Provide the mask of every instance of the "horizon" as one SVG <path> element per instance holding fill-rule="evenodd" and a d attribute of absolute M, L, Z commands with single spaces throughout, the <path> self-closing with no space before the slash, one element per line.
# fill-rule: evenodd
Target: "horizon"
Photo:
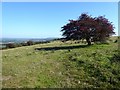
<path fill-rule="evenodd" d="M 43 38 L 37 37 L 24 37 L 26 38 L 22 37 L 1 37 L 0 39 L 41 39 L 54 38 L 64 38 L 62 37 L 41 37 Z M 119 35 L 111 35 L 113 36 L 109 36 L 112 37 L 119 37 Z"/>
<path fill-rule="evenodd" d="M 105 14 L 105 18 L 106 18 L 111 22 L 113 22 L 115 29 L 115 33 L 117 34 L 112 36 L 118 36 L 118 3 L 116 2 L 78 2 L 71 2 L 73 3 L 67 2 L 26 2 L 3 2 L 2 7 L 2 13 L 3 19 L 2 17 L 3 27 L 2 34 L 2 38 L 49 38 L 53 37 L 62 38 L 62 36 L 61 27 L 68 23 L 68 20 L 71 19 L 76 20 L 80 15 L 82 13 L 88 12 L 89 15 L 92 15 L 92 17 L 104 16 Z"/>

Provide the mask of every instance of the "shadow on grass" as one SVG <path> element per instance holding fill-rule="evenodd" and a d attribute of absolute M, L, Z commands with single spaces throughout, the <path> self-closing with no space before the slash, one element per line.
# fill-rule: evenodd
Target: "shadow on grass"
<path fill-rule="evenodd" d="M 114 54 L 112 58 L 110 58 L 111 63 L 114 62 L 120 62 L 120 52 L 119 52 L 115 54 Z"/>
<path fill-rule="evenodd" d="M 76 45 L 74 46 L 63 46 L 59 47 L 61 46 L 57 47 L 51 47 L 39 48 L 35 48 L 35 50 L 47 50 L 45 51 L 52 50 L 61 50 L 70 49 L 83 48 L 91 46 L 89 45 Z"/>

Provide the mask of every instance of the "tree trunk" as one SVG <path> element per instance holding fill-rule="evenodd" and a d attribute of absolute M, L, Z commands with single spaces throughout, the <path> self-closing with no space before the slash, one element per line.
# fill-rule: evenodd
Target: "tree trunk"
<path fill-rule="evenodd" d="M 91 46 L 91 39 L 90 38 L 86 38 L 86 40 L 89 46 L 90 44 Z"/>

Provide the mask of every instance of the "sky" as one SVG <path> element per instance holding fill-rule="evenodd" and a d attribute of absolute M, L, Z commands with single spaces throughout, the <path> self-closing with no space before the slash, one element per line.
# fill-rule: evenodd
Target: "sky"
<path fill-rule="evenodd" d="M 2 5 L 2 37 L 7 38 L 41 38 L 58 37 L 62 37 L 61 27 L 66 24 L 67 24 L 69 19 L 73 19 L 76 20 L 81 14 L 82 13 L 87 13 L 92 16 L 95 17 L 106 15 L 104 16 L 111 22 L 113 22 L 115 29 L 116 35 L 118 35 L 118 3 L 116 2 L 3 2 Z"/>

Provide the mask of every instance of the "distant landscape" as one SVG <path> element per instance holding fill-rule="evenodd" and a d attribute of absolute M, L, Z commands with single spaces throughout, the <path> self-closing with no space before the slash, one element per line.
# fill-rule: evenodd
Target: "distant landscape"
<path fill-rule="evenodd" d="M 57 38 L 3 38 L 1 39 L 0 40 L 1 40 L 0 43 L 2 42 L 3 44 L 11 42 L 18 43 L 25 42 L 30 40 L 35 42 L 36 41 L 47 41 L 52 40 Z"/>
<path fill-rule="evenodd" d="M 0 41 L 0 48 L 4 47 L 2 48 L 6 47 L 5 44 L 12 43 L 18 44 L 23 43 L 28 41 L 39 42 L 43 42 L 50 41 L 58 38 L 1 38 Z"/>

